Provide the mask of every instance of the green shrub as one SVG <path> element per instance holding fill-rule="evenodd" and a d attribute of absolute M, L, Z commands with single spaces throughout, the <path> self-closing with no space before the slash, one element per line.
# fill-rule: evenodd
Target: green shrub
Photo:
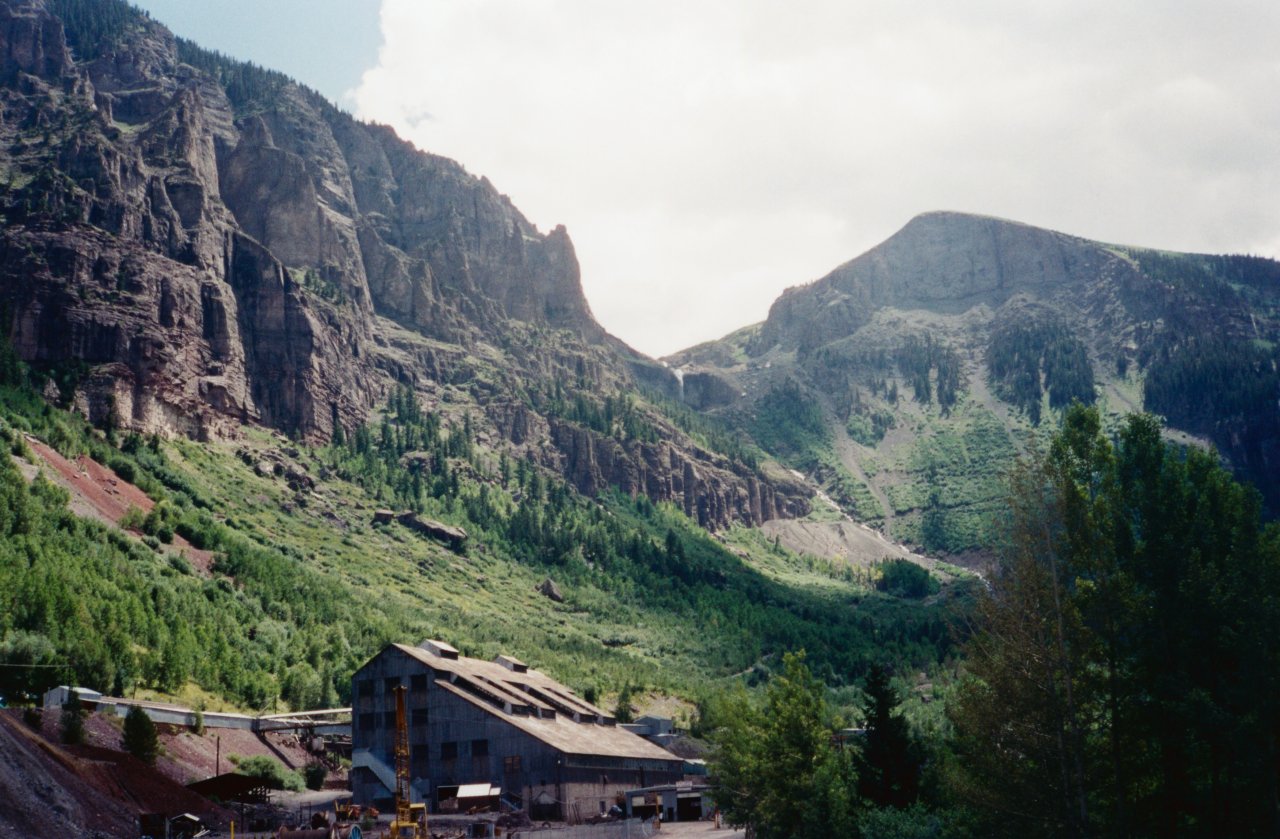
<path fill-rule="evenodd" d="M 322 762 L 314 761 L 307 765 L 303 771 L 306 787 L 311 790 L 319 790 L 323 788 L 328 773 L 328 769 Z"/>
<path fill-rule="evenodd" d="M 260 779 L 273 789 L 281 789 L 293 791 L 300 791 L 303 787 L 303 781 L 297 772 L 288 769 L 276 759 L 263 755 L 248 757 L 238 759 L 238 769 L 241 774 Z"/>
<path fill-rule="evenodd" d="M 110 461 L 109 466 L 121 480 L 132 483 L 136 480 L 136 471 L 134 465 L 128 461 L 117 458 Z"/>
<path fill-rule="evenodd" d="M 877 588 L 898 597 L 922 598 L 938 590 L 939 585 L 930 575 L 927 570 L 905 559 L 892 559 L 884 562 L 881 567 L 881 577 L 877 584 Z"/>
<path fill-rule="evenodd" d="M 118 523 L 119 527 L 126 530 L 134 530 L 141 531 L 147 515 L 137 506 L 131 505 L 129 507 Z"/>

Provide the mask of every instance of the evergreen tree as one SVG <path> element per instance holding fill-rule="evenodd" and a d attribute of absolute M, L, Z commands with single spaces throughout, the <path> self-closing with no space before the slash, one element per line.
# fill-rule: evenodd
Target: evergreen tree
<path fill-rule="evenodd" d="M 856 835 L 857 796 L 855 771 L 847 753 L 837 751 L 832 745 L 824 686 L 812 676 L 801 653 L 784 655 L 784 672 L 769 681 L 762 708 L 755 708 L 742 692 L 725 699 L 715 713 L 713 770 L 718 780 L 716 800 L 730 824 L 746 824 L 758 839 L 781 839 Z"/>
<path fill-rule="evenodd" d="M 148 765 L 153 765 L 158 755 L 159 745 L 156 727 L 147 713 L 140 706 L 133 706 L 125 717 L 123 736 L 123 742 L 125 750 Z"/>
<path fill-rule="evenodd" d="M 7 337 L 0 337 L 0 386 L 13 387 L 19 387 L 25 383 L 25 372 L 24 365 Z M 0 310 L 0 315 L 6 314 Z"/>
<path fill-rule="evenodd" d="M 628 683 L 620 691 L 613 715 L 617 722 L 625 724 L 633 721 L 636 708 L 632 703 L 633 686 Z"/>
<path fill-rule="evenodd" d="M 63 704 L 60 723 L 62 742 L 71 745 L 83 744 L 85 740 L 84 717 L 84 711 L 77 691 L 72 691 L 68 700 Z"/>
<path fill-rule="evenodd" d="M 1055 836 L 1273 836 L 1280 827 L 1277 745 L 1280 741 L 1280 651 L 1274 641 L 1280 631 L 1280 531 L 1260 526 L 1257 493 L 1234 482 L 1210 452 L 1177 449 L 1164 441 L 1158 421 L 1148 415 L 1129 417 L 1114 443 L 1103 435 L 1097 410 L 1072 407 L 1046 455 L 1018 472 L 1010 497 L 1011 512 L 1001 568 L 982 609 L 982 629 L 969 644 L 969 680 L 952 707 L 962 772 L 956 778 L 961 796 L 992 813 L 992 834 Z"/>
<path fill-rule="evenodd" d="M 858 773 L 858 790 L 863 797 L 876 806 L 906 807 L 917 799 L 922 761 L 906 720 L 896 709 L 901 701 L 891 684 L 888 670 L 875 664 L 868 674 L 864 689 L 866 700 L 863 710 L 866 716 L 865 737 L 861 751 L 855 761 Z"/>

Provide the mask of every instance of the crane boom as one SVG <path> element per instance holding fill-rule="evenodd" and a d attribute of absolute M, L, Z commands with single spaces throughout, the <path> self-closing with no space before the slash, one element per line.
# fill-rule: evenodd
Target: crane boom
<path fill-rule="evenodd" d="M 395 797 L 397 836 L 417 837 L 418 833 L 417 826 L 413 821 L 410 797 L 410 754 L 406 707 L 406 696 L 407 690 L 404 685 L 399 685 L 394 688 L 396 716 L 395 747 L 394 751 L 396 784 Z"/>

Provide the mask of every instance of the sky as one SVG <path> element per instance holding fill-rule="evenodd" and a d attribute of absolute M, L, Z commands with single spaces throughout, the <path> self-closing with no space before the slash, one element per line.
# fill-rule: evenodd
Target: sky
<path fill-rule="evenodd" d="M 565 223 L 576 246 L 589 305 L 606 329 L 657 357 L 763 319 L 781 290 L 816 279 L 882 241 L 922 211 L 953 210 L 999 216 L 1104 241 L 1188 251 L 1280 255 L 1280 4 L 1271 0 L 965 0 L 644 0 L 263 0 L 193 4 L 186 0 L 144 0 L 140 4 L 176 32 L 227 53 L 286 71 L 364 119 L 387 123 L 422 149 L 450 157 L 488 179 L 543 231 Z"/>

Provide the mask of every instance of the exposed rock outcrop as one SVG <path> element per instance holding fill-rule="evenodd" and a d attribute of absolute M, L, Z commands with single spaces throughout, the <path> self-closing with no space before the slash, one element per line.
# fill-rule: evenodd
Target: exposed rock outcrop
<path fill-rule="evenodd" d="M 590 339 L 604 335 L 585 306 L 571 243 L 562 227 L 543 236 L 485 181 L 469 175 L 456 163 L 418 152 L 387 129 L 358 123 L 309 91 L 285 83 L 244 116 L 213 79 L 184 62 L 170 33 L 145 19 L 106 56 L 79 65 L 72 60 L 59 22 L 35 2 L 0 4 L 0 58 L 12 83 L 2 91 L 11 180 L 0 269 L 15 342 L 25 358 L 36 362 L 114 365 L 111 374 L 82 382 L 89 405 L 110 404 L 123 423 L 146 431 L 215 433 L 242 421 L 259 421 L 294 434 L 324 437 L 336 422 L 354 426 L 390 387 L 377 359 L 375 311 L 449 341 L 473 338 L 510 318 L 572 329 Z M 72 341 L 48 340 L 69 326 Z"/>
<path fill-rule="evenodd" d="M 562 459 L 563 474 L 583 493 L 591 496 L 613 486 L 634 496 L 643 494 L 656 501 L 673 501 L 702 526 L 715 531 L 737 521 L 755 525 L 771 519 L 803 516 L 809 509 L 805 491 L 798 485 L 778 481 L 766 482 L 740 465 L 695 446 L 678 447 L 668 442 L 620 442 L 569 422 L 550 420 L 551 438 Z"/>
<path fill-rule="evenodd" d="M 805 501 L 759 488 L 761 478 L 707 462 L 683 442 L 659 450 L 576 436 L 565 423 L 554 426 L 542 402 L 567 388 L 598 399 L 634 391 L 639 370 L 660 390 L 672 388 L 671 375 L 611 337 L 596 323 L 583 296 L 574 248 L 563 226 L 543 235 L 490 183 L 452 161 L 421 152 L 383 126 L 361 123 L 281 75 L 232 62 L 183 42 L 141 14 L 118 31 L 98 33 L 81 61 L 67 43 L 79 43 L 40 0 L 0 0 L 0 158 L 8 177 L 0 198 L 0 312 L 19 355 L 41 371 L 58 373 L 57 398 L 96 422 L 144 432 L 211 438 L 234 435 L 243 423 L 261 423 L 302 439 L 325 440 L 340 425 L 350 432 L 400 383 L 412 385 L 430 402 L 466 400 L 493 422 L 483 436 L 534 452 L 545 466 L 572 469 L 574 484 L 591 493 L 611 484 L 679 502 L 710 526 L 757 519 L 766 511 L 803 509 Z"/>
<path fill-rule="evenodd" d="M 558 585 L 551 579 L 551 578 L 547 578 L 537 587 L 537 591 L 555 602 L 560 603 L 564 603 L 564 597 Z"/>
<path fill-rule="evenodd" d="M 779 343 L 806 352 L 849 335 L 868 322 L 873 312 L 885 306 L 956 314 L 984 304 L 995 308 L 1019 293 L 1050 296 L 1081 289 L 1089 278 L 1097 276 L 1106 262 L 1121 258 L 1076 237 L 997 218 L 937 211 L 918 216 L 884 243 L 838 268 L 813 284 L 788 289 L 771 307 L 769 316 L 752 346 L 760 350 Z"/>
<path fill-rule="evenodd" d="M 419 533 L 444 544 L 456 551 L 463 550 L 469 534 L 463 529 L 421 516 L 412 511 L 400 513 L 396 519 L 405 526 Z"/>
<path fill-rule="evenodd" d="M 979 534 L 990 513 L 962 511 L 995 503 L 973 494 L 970 473 L 946 471 L 970 459 L 968 469 L 988 459 L 981 445 L 939 458 L 918 435 L 944 440 L 951 410 L 985 416 L 1016 440 L 1047 411 L 1103 397 L 1110 411 L 1150 410 L 1163 415 L 1179 442 L 1212 442 L 1239 473 L 1259 486 L 1272 511 L 1280 510 L 1280 436 L 1277 299 L 1280 263 L 1255 257 L 1182 254 L 1097 242 L 1002 219 L 937 211 L 916 217 L 890 238 L 813 283 L 789 289 L 774 302 L 766 322 L 675 355 L 666 362 L 683 372 L 685 403 L 725 413 L 751 429 L 762 414 L 807 425 L 806 432 L 821 437 L 824 425 L 843 469 L 800 459 L 792 462 L 826 480 L 828 491 L 869 519 L 903 519 L 923 539 L 925 504 L 934 504 L 929 521 L 969 515 L 966 534 Z M 738 386 L 738 397 L 716 403 L 692 386 L 694 374 L 713 373 Z M 780 457 L 795 457 L 806 441 L 783 436 L 772 441 Z M 971 547 L 982 537 L 966 535 Z"/>

